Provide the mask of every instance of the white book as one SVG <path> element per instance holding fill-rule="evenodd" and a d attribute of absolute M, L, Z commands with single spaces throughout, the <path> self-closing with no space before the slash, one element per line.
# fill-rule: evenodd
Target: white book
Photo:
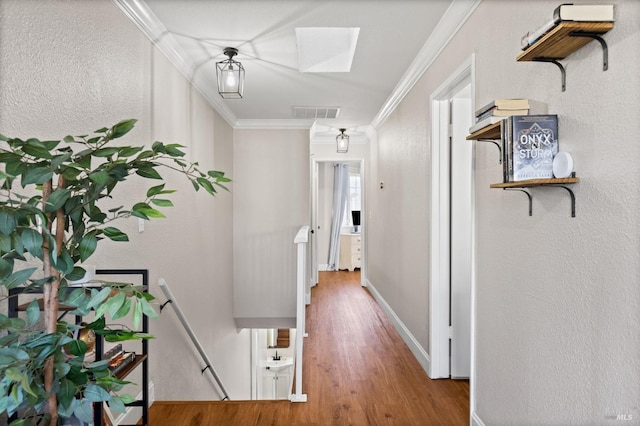
<path fill-rule="evenodd" d="M 507 117 L 499 116 L 491 116 L 479 121 L 469 128 L 469 133 L 471 134 L 483 128 L 500 121 L 504 120 Z"/>
<path fill-rule="evenodd" d="M 614 6 L 611 4 L 580 5 L 568 4 L 562 4 L 555 9 L 553 17 L 556 23 L 563 21 L 605 22 L 609 22 L 614 21 Z"/>

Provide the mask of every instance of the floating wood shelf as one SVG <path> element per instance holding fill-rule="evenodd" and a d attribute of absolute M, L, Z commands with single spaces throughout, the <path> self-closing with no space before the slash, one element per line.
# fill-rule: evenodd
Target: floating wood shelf
<path fill-rule="evenodd" d="M 466 137 L 467 140 L 486 140 L 501 139 L 501 129 L 500 124 L 501 126 L 502 121 L 500 121 L 489 125 L 471 134 Z"/>
<path fill-rule="evenodd" d="M 564 59 L 572 53 L 592 41 L 592 38 L 572 35 L 571 33 L 587 33 L 604 34 L 613 28 L 614 22 L 584 22 L 564 21 L 551 30 L 523 52 L 517 57 L 517 61 L 533 61 L 537 58 Z"/>
<path fill-rule="evenodd" d="M 548 185 L 562 185 L 578 183 L 580 179 L 576 177 L 570 178 L 563 178 L 541 179 L 535 179 L 519 181 L 511 182 L 497 183 L 489 185 L 492 188 L 520 188 L 541 186 Z"/>
<path fill-rule="evenodd" d="M 530 46 L 515 59 L 518 61 L 527 61 L 546 62 L 555 64 L 561 70 L 561 83 L 562 91 L 566 91 L 566 71 L 564 67 L 558 60 L 563 59 L 590 42 L 596 40 L 600 43 L 603 51 L 603 69 L 605 72 L 608 68 L 608 48 L 606 42 L 601 36 L 613 28 L 613 22 L 587 22 L 563 21 Z"/>

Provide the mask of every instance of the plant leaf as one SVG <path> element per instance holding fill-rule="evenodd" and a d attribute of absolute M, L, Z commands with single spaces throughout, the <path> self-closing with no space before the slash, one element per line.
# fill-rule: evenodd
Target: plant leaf
<path fill-rule="evenodd" d="M 100 386 L 94 384 L 90 384 L 85 388 L 84 393 L 84 398 L 92 402 L 96 402 L 107 401 L 111 399 L 111 394 L 110 394 Z"/>
<path fill-rule="evenodd" d="M 40 310 L 38 302 L 35 298 L 29 305 L 26 310 L 27 316 L 27 326 L 32 326 L 38 321 L 40 314 Z"/>
<path fill-rule="evenodd" d="M 109 179 L 109 175 L 106 171 L 102 170 L 101 171 L 95 172 L 90 174 L 88 178 L 99 185 L 105 185 Z"/>
<path fill-rule="evenodd" d="M 129 241 L 127 234 L 124 233 L 118 229 L 114 227 L 106 227 L 103 231 L 105 236 L 114 241 Z"/>
<path fill-rule="evenodd" d="M 96 235 L 91 233 L 84 236 L 80 242 L 78 247 L 81 261 L 82 262 L 86 261 L 96 250 L 98 241 Z"/>
<path fill-rule="evenodd" d="M 25 249 L 35 257 L 42 258 L 43 253 L 42 248 L 43 240 L 42 235 L 35 230 L 30 228 L 27 228 L 22 231 L 21 235 L 22 243 Z"/>
<path fill-rule="evenodd" d="M 28 171 L 22 179 L 21 184 L 23 188 L 30 184 L 42 184 L 46 182 L 51 179 L 53 175 L 53 171 L 51 169 L 44 167 L 37 167 Z"/>
<path fill-rule="evenodd" d="M 154 204 L 161 207 L 171 207 L 174 205 L 173 204 L 170 200 L 162 199 L 155 199 L 155 198 L 150 201 Z"/>
<path fill-rule="evenodd" d="M 35 268 L 30 268 L 18 271 L 12 274 L 0 282 L 0 284 L 8 289 L 14 288 L 24 283 L 30 278 L 34 271 L 39 268 L 33 267 Z"/>
<path fill-rule="evenodd" d="M 147 190 L 147 197 L 152 197 L 159 194 L 164 190 L 165 184 L 163 184 L 156 186 L 152 187 Z"/>
<path fill-rule="evenodd" d="M 47 200 L 45 208 L 45 212 L 51 212 L 55 211 L 63 206 L 68 199 L 69 199 L 71 195 L 71 191 L 66 188 L 60 188 L 52 192 Z"/>
<path fill-rule="evenodd" d="M 115 396 L 112 396 L 108 403 L 110 409 L 111 409 L 117 412 L 124 413 L 126 412 L 126 408 L 124 403 L 123 402 L 119 397 L 114 395 Z"/>
<path fill-rule="evenodd" d="M 111 137 L 115 139 L 123 136 L 127 133 L 134 127 L 137 120 L 135 119 L 130 119 L 121 121 L 111 128 L 113 132 Z"/>
<path fill-rule="evenodd" d="M 76 405 L 74 409 L 74 415 L 80 420 L 88 424 L 93 424 L 93 407 L 91 401 L 87 399 L 83 399 L 79 400 L 74 400 Z M 94 384 L 90 386 L 95 386 Z"/>
<path fill-rule="evenodd" d="M 143 166 L 141 166 L 136 170 L 136 174 L 146 178 L 162 180 L 162 176 L 154 169 L 152 165 L 147 165 L 148 163 Z"/>
<path fill-rule="evenodd" d="M 4 209 L 0 209 L 0 233 L 5 235 L 9 235 L 13 232 L 17 225 L 17 220 L 15 214 L 15 212 L 10 209 L 6 209 L 2 208 Z"/>
<path fill-rule="evenodd" d="M 63 378 L 60 383 L 60 388 L 57 394 L 58 400 L 61 405 L 66 408 L 70 407 L 76 393 L 76 386 L 69 379 Z"/>
<path fill-rule="evenodd" d="M 96 291 L 94 295 L 95 288 L 92 292 L 92 295 L 89 302 L 87 306 L 89 308 L 95 308 L 102 303 L 108 298 L 111 293 L 112 289 L 109 287 L 105 287 L 98 292 Z"/>
<path fill-rule="evenodd" d="M 196 180 L 200 186 L 204 188 L 208 193 L 213 195 L 216 191 L 214 188 L 212 183 L 205 178 L 199 177 Z"/>

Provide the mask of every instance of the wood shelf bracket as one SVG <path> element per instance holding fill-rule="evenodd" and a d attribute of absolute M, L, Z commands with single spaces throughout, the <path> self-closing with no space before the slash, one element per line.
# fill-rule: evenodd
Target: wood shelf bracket
<path fill-rule="evenodd" d="M 528 209 L 529 216 L 532 216 L 532 194 L 528 191 L 524 189 L 520 188 L 502 188 L 506 191 L 519 191 L 524 193 L 527 195 L 529 203 L 529 211 Z"/>

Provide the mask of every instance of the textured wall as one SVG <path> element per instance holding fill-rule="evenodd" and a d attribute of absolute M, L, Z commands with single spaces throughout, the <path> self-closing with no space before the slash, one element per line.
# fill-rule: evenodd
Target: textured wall
<path fill-rule="evenodd" d="M 149 145 L 156 140 L 186 144 L 189 158 L 200 162 L 201 166 L 232 172 L 232 129 L 208 106 L 164 57 L 154 50 L 142 33 L 109 1 L 22 1 L 1 0 L 0 8 L 0 133 L 13 136 L 59 138 L 69 134 L 83 134 L 126 118 L 139 118 L 137 126 L 123 142 Z M 179 191 L 172 196 L 175 207 L 164 210 L 168 218 L 145 223 L 145 232 L 138 234 L 136 219 L 117 223 L 132 239 L 128 244 L 105 242 L 90 261 L 102 268 L 149 268 L 152 285 L 150 290 L 164 300 L 155 283 L 160 276 L 166 279 L 234 400 L 250 398 L 250 354 L 248 333 L 238 333 L 232 318 L 232 195 L 224 192 L 214 200 L 204 192 L 194 193 L 190 183 L 181 176 L 171 175 L 167 180 L 170 187 Z M 160 400 L 219 399 L 210 376 L 199 374 L 203 364 L 169 308 L 159 320 L 151 321 L 151 332 L 157 336 L 151 343 L 151 378 L 155 385 L 155 397 Z M 139 200 L 151 184 L 133 180 L 116 192 L 116 202 Z"/>
<path fill-rule="evenodd" d="M 293 240 L 300 226 L 309 224 L 309 132 L 304 130 L 235 130 L 233 154 L 234 160 L 234 289 L 234 317 L 239 318 L 295 318 L 295 307 L 296 249 Z M 281 323 L 279 327 L 294 327 L 296 322 Z"/>
<path fill-rule="evenodd" d="M 602 51 L 595 41 L 567 58 L 567 92 L 560 92 L 560 72 L 554 65 L 516 62 L 521 34 L 545 21 L 559 2 L 484 0 L 379 133 L 377 176 L 387 184 L 374 203 L 380 210 L 371 212 L 378 232 L 370 236 L 369 261 L 372 282 L 424 346 L 427 322 L 427 279 L 428 239 L 429 173 L 421 174 L 419 168 L 429 169 L 430 131 L 428 97 L 472 52 L 476 54 L 476 106 L 497 98 L 526 97 L 547 102 L 550 112 L 560 115 L 560 148 L 573 154 L 580 183 L 574 186 L 577 202 L 577 218 L 570 218 L 568 194 L 562 189 L 534 188 L 533 217 L 527 216 L 526 196 L 488 188 L 502 178 L 496 150 L 491 144 L 475 143 L 476 253 L 477 312 L 475 381 L 476 414 L 486 425 L 519 424 L 603 424 L 611 414 L 632 414 L 634 424 L 640 419 L 640 357 L 640 286 L 639 200 L 638 195 L 640 147 L 634 142 L 640 132 L 639 73 L 640 3 L 632 0 L 616 1 L 616 26 L 605 38 L 609 44 L 609 70 L 602 73 Z M 413 235 L 405 231 L 407 224 L 413 224 Z M 413 262 L 402 261 L 411 255 Z"/>

